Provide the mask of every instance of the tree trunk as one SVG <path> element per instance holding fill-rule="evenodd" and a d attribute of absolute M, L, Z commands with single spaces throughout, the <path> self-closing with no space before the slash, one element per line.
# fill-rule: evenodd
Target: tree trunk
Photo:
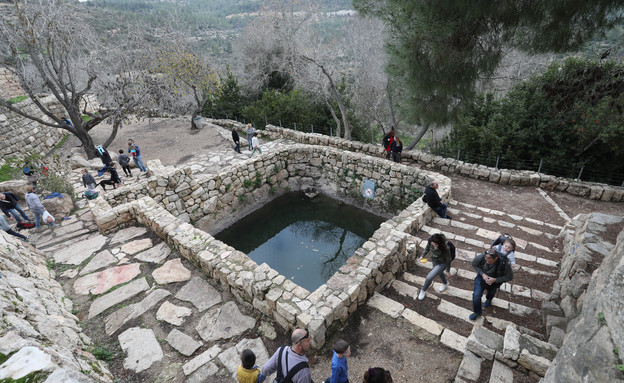
<path fill-rule="evenodd" d="M 194 110 L 192 115 L 191 118 L 191 130 L 199 130 L 200 128 L 196 123 L 196 118 L 199 114 L 199 110 Z"/>
<path fill-rule="evenodd" d="M 386 86 L 386 92 L 388 101 L 392 127 L 395 131 L 395 135 L 399 134 L 398 133 L 398 123 L 396 120 L 393 104 L 392 96 L 390 90 L 390 84 L 388 79 Z"/>
<path fill-rule="evenodd" d="M 412 150 L 414 147 L 426 133 L 427 132 L 429 128 L 429 124 L 427 123 L 422 127 L 420 131 L 411 143 L 407 146 L 406 150 Z"/>
<path fill-rule="evenodd" d="M 97 157 L 97 151 L 94 143 L 91 136 L 81 127 L 76 130 L 76 136 L 81 142 L 84 150 L 89 160 L 93 159 Z"/>
<path fill-rule="evenodd" d="M 103 145 L 103 146 L 106 150 L 108 147 L 114 140 L 118 131 L 119 126 L 121 125 L 121 121 L 114 120 L 116 121 L 113 122 L 112 131 L 109 137 L 105 142 Z"/>
<path fill-rule="evenodd" d="M 336 131 L 336 137 L 340 137 L 341 133 L 341 124 L 340 120 L 337 116 L 333 108 L 330 103 L 326 100 L 324 100 L 337 126 Z"/>

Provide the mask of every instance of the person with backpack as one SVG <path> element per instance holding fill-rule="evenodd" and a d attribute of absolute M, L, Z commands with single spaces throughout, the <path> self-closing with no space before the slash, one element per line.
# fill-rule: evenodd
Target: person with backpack
<path fill-rule="evenodd" d="M 119 151 L 118 161 L 124 172 L 127 177 L 131 177 L 132 176 L 131 171 L 129 165 L 130 161 L 130 157 L 128 155 L 124 154 L 124 152 L 121 148 Z"/>
<path fill-rule="evenodd" d="M 263 367 L 261 372 L 265 377 L 277 372 L 276 382 L 285 383 L 312 383 L 311 374 L 308 363 L 308 359 L 305 354 L 310 347 L 311 343 L 308 330 L 303 329 L 295 329 L 292 334 L 291 339 L 291 347 L 283 346 L 278 349 Z"/>
<path fill-rule="evenodd" d="M 430 252 L 433 265 L 432 270 L 428 273 L 423 286 L 418 295 L 418 300 L 422 300 L 426 297 L 426 292 L 432 283 L 434 278 L 438 276 L 441 278 L 443 285 L 439 288 L 439 292 L 444 292 L 449 285 L 448 279 L 451 275 L 450 273 L 451 263 L 454 257 L 455 249 L 454 245 L 449 241 L 447 241 L 445 236 L 439 232 L 430 237 L 423 253 L 419 260 L 419 261 L 427 256 Z"/>
<path fill-rule="evenodd" d="M 19 199 L 16 195 L 10 192 L 4 192 L 0 194 L 0 208 L 5 215 L 10 218 L 13 216 L 18 224 L 22 222 L 21 216 L 25 221 L 29 221 L 29 219 L 18 203 Z"/>
<path fill-rule="evenodd" d="M 470 320 L 475 320 L 482 315 L 482 309 L 481 304 L 483 292 L 486 291 L 486 300 L 483 305 L 483 309 L 491 306 L 494 297 L 499 287 L 504 283 L 513 280 L 513 271 L 510 263 L 507 257 L 492 250 L 488 249 L 483 253 L 476 256 L 472 261 L 472 265 L 477 274 L 474 282 L 473 299 L 473 312 L 469 317 Z"/>
<path fill-rule="evenodd" d="M 98 157 L 100 158 L 104 166 L 109 166 L 112 161 L 112 159 L 108 151 L 100 145 L 97 145 L 96 148 Z"/>
<path fill-rule="evenodd" d="M 393 129 L 392 129 L 383 137 L 382 144 L 384 148 L 385 154 L 386 159 L 390 159 L 391 151 L 391 146 L 394 141 L 394 137 L 395 133 Z"/>
<path fill-rule="evenodd" d="M 513 270 L 517 269 L 516 264 L 515 256 L 516 244 L 512 237 L 508 234 L 503 234 L 493 241 L 490 248 L 501 254 L 506 256 L 509 260 Z"/>

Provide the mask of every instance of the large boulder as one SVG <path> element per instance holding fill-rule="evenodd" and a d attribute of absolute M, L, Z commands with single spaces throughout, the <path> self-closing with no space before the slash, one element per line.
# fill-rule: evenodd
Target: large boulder
<path fill-rule="evenodd" d="M 42 199 L 42 202 L 47 211 L 57 220 L 69 215 L 74 207 L 72 199 L 68 194 L 62 194 L 63 198 L 58 198 Z"/>
<path fill-rule="evenodd" d="M 69 166 L 73 169 L 86 168 L 88 169 L 92 167 L 91 166 L 90 162 L 85 159 L 85 158 L 78 154 L 73 154 L 68 160 L 68 162 Z"/>
<path fill-rule="evenodd" d="M 11 180 L 0 183 L 0 192 L 11 192 L 18 196 L 22 199 L 21 206 L 26 205 L 23 200 L 28 188 L 32 185 L 25 179 L 20 179 L 18 180 Z"/>

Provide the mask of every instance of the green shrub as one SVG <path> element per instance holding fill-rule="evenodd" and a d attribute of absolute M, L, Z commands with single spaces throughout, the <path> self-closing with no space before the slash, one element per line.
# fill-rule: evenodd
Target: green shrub
<path fill-rule="evenodd" d="M 5 101 L 9 104 L 16 104 L 24 100 L 29 98 L 28 96 L 24 95 L 20 96 L 19 96 L 8 99 Z"/>

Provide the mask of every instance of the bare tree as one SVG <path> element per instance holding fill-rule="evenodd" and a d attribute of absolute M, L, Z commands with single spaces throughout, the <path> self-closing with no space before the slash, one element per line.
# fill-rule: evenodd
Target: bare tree
<path fill-rule="evenodd" d="M 112 131 L 104 146 L 112 142 L 126 114 L 139 105 L 142 97 L 135 72 L 130 71 L 124 56 L 114 54 L 125 49 L 130 41 L 122 42 L 118 39 L 113 46 L 102 36 L 97 36 L 78 13 L 84 11 L 63 2 L 52 0 L 42 1 L 15 1 L 9 8 L 10 14 L 3 16 L 0 22 L 0 35 L 3 41 L 1 48 L 4 55 L 9 57 L 13 64 L 9 67 L 18 77 L 24 90 L 43 115 L 23 109 L 4 100 L 0 100 L 0 105 L 25 117 L 51 128 L 64 129 L 79 138 L 89 159 L 96 157 L 95 145 L 89 133 L 94 127 L 108 119 L 112 124 Z M 51 93 L 66 112 L 66 116 L 55 114 L 51 108 L 40 101 L 39 96 L 42 92 Z M 106 94 L 105 103 L 96 111 L 90 110 L 84 98 L 97 90 Z"/>

